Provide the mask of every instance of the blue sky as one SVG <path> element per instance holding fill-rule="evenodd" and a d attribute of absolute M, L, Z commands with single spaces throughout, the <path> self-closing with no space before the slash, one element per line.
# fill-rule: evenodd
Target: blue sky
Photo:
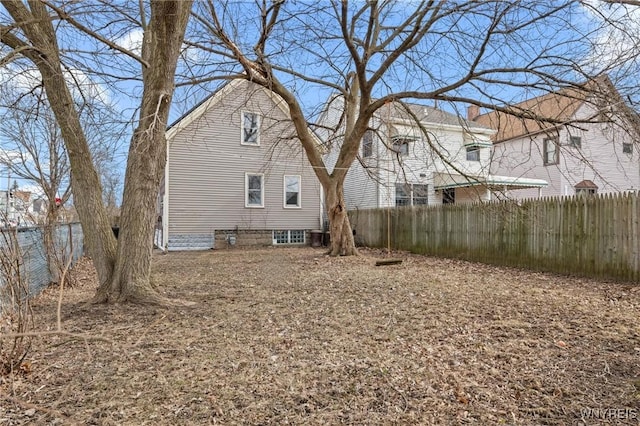
<path fill-rule="evenodd" d="M 593 30 L 602 18 L 576 2 L 574 7 L 558 18 L 555 24 L 534 25 L 528 30 L 504 36 L 505 45 L 488 53 L 485 58 L 485 65 L 521 65 L 532 59 L 527 56 L 528 49 L 548 48 L 547 53 L 566 58 L 578 54 L 595 65 L 603 65 L 596 62 L 610 60 L 608 54 L 617 50 L 630 50 L 631 46 L 626 46 L 624 34 L 611 28 L 595 34 Z M 455 20 L 443 21 L 437 32 L 414 51 L 413 57 L 422 67 L 409 67 L 399 63 L 389 70 L 389 77 L 374 95 L 380 96 L 397 89 L 431 90 L 440 84 L 452 81 L 465 72 L 464 62 L 470 60 L 477 37 L 464 33 L 474 29 L 482 35 L 483 19 L 480 15 L 467 15 Z M 120 112 L 123 121 L 130 121 L 122 135 L 123 143 L 115 158 L 114 165 L 124 171 L 128 141 L 133 130 L 141 93 L 140 64 L 103 46 L 94 40 L 82 38 L 75 33 L 74 37 L 64 38 L 61 42 L 62 46 L 78 47 L 80 43 L 84 52 L 95 50 L 103 52 L 97 56 L 78 52 L 75 56 L 78 65 L 84 63 L 89 68 L 106 73 L 120 73 L 126 78 L 116 79 L 106 75 L 91 75 L 79 68 L 73 71 L 75 78 L 83 83 L 85 88 Z M 308 7 L 304 2 L 296 2 L 285 23 L 275 30 L 281 35 L 296 35 L 296 40 L 276 41 L 269 46 L 279 62 L 314 77 L 339 76 L 329 69 L 332 65 L 343 71 L 348 68 L 347 60 L 339 61 L 339 43 L 315 44 L 309 52 L 305 43 L 314 43 L 314 34 L 305 29 L 294 8 Z M 455 91 L 457 95 L 488 100 L 491 95 L 495 97 L 494 101 L 517 101 L 538 94 L 535 89 L 515 87 L 511 85 L 483 83 L 482 86 L 461 88 Z M 169 122 L 173 122 L 185 112 L 214 91 L 219 82 L 179 88 L 176 92 Z M 139 53 L 142 32 L 136 29 L 135 4 L 130 18 L 103 28 L 120 45 Z M 326 99 L 330 90 L 292 78 L 284 79 L 288 86 L 295 89 L 307 111 L 311 112 Z M 251 46 L 256 40 L 255 19 L 239 19 L 250 12 L 251 3 L 233 3 L 234 22 L 244 24 L 238 29 L 240 44 Z M 197 67 L 197 71 L 212 75 L 220 72 L 219 57 L 189 49 L 186 56 L 190 65 Z M 621 7 L 608 7 L 594 1 L 593 6 L 606 15 L 625 21 L 625 28 L 634 30 L 634 22 L 640 22 L 637 12 L 623 13 Z M 321 32 L 328 3 L 311 3 L 320 7 L 314 15 L 318 25 L 316 31 Z M 591 35 L 596 43 L 593 47 L 583 38 L 567 43 L 575 29 Z M 464 114 L 465 104 L 449 104 L 440 102 L 438 106 L 449 111 Z M 526 11 L 519 11 L 508 18 L 515 22 Z M 394 19 L 399 20 L 408 9 L 399 8 Z M 280 53 L 293 48 L 294 55 Z M 0 167 L 0 189 L 4 186 Z M 6 70 L 0 70 L 0 81 L 3 77 Z M 333 64 L 327 63 L 326 58 L 333 58 Z M 431 105 L 434 101 L 419 101 Z M 335 82 L 342 83 L 338 77 Z"/>

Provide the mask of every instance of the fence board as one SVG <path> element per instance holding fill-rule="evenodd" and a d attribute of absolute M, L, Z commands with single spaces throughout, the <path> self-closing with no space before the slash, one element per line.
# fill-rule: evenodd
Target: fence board
<path fill-rule="evenodd" d="M 393 248 L 428 254 L 457 257 L 484 262 L 594 277 L 605 277 L 636 282 L 640 280 L 640 205 L 637 194 L 627 193 L 584 197 L 547 198 L 520 202 L 497 202 L 477 204 L 409 207 L 386 209 L 360 210 L 350 213 L 351 222 L 358 235 L 358 242 L 368 246 Z"/>

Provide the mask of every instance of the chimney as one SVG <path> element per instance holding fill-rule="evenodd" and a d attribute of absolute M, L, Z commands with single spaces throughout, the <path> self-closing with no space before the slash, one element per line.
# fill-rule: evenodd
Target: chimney
<path fill-rule="evenodd" d="M 479 106 L 475 105 L 469 105 L 467 108 L 467 120 L 472 121 L 480 115 L 480 110 Z"/>

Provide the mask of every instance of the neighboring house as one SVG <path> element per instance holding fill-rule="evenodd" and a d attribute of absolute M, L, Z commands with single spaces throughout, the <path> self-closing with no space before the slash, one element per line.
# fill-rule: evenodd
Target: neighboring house
<path fill-rule="evenodd" d="M 493 175 L 489 173 L 491 137 L 496 131 L 435 108 L 421 105 L 393 102 L 382 107 L 372 119 L 362 141 L 359 156 L 349 171 L 344 184 L 345 200 L 348 209 L 376 208 L 412 205 L 428 205 L 487 201 L 495 198 L 494 193 L 508 188 L 512 189 L 545 187 L 546 182 L 521 176 L 516 177 Z M 338 97 L 330 101 L 319 123 L 329 126 L 339 122 L 342 109 L 342 99 Z M 341 137 L 332 137 L 326 132 L 321 137 L 329 147 L 325 160 L 330 170 L 335 163 L 341 144 Z"/>
<path fill-rule="evenodd" d="M 4 190 L 0 191 L 0 224 L 3 226 L 32 226 L 36 224 L 37 215 L 34 209 L 34 204 L 35 196 L 32 192 L 14 189 L 7 191 Z"/>
<path fill-rule="evenodd" d="M 583 193 L 594 194 L 640 190 L 640 158 L 639 147 L 640 136 L 637 113 L 630 109 L 606 77 L 590 82 L 585 88 L 594 88 L 590 97 L 574 89 L 549 94 L 528 100 L 512 107 L 532 114 L 539 119 L 523 119 L 497 112 L 492 112 L 474 117 L 474 122 L 496 129 L 491 166 L 492 173 L 534 177 L 548 181 L 549 185 L 540 191 L 530 190 L 507 192 L 507 197 L 518 199 L 545 196 L 563 196 Z M 543 118 L 556 120 L 552 124 Z"/>
<path fill-rule="evenodd" d="M 297 137 L 285 103 L 272 92 L 244 80 L 235 80 L 227 84 L 168 128 L 167 135 L 168 153 L 166 170 L 159 197 L 159 225 L 155 243 L 163 249 L 174 250 L 203 249 L 240 244 L 306 244 L 309 240 L 309 231 L 320 228 L 321 206 L 321 187 Z"/>

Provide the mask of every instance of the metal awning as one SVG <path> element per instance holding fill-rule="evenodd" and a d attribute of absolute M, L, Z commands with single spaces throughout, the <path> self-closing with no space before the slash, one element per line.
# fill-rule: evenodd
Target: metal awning
<path fill-rule="evenodd" d="M 520 177 L 492 175 L 464 175 L 452 173 L 440 173 L 436 172 L 434 175 L 434 186 L 436 190 L 451 188 L 480 186 L 487 187 L 491 189 L 513 189 L 540 188 L 548 186 L 548 182 L 544 180 Z"/>

